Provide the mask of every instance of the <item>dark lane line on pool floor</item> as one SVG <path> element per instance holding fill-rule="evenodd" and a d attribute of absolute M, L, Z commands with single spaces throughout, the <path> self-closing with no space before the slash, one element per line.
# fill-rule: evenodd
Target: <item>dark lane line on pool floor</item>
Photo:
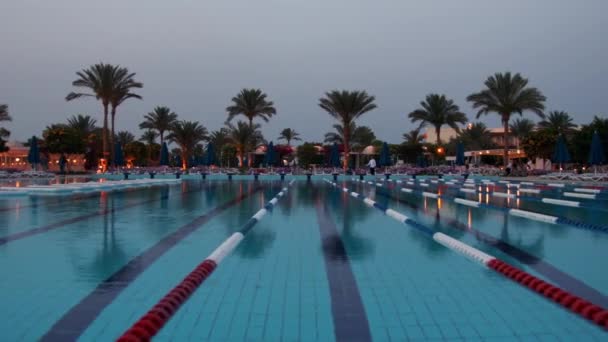
<path fill-rule="evenodd" d="M 77 340 L 81 335 L 105 308 L 112 303 L 115 298 L 156 261 L 174 246 L 226 210 L 240 203 L 247 198 L 263 189 L 263 186 L 258 186 L 238 196 L 229 201 L 217 206 L 186 224 L 178 228 L 172 233 L 138 255 L 100 284 L 86 297 L 73 307 L 60 319 L 50 329 L 42 338 L 41 341 L 70 341 Z"/>
<path fill-rule="evenodd" d="M 337 342 L 356 341 L 371 341 L 371 334 L 366 314 L 358 288 L 345 247 L 333 219 L 329 215 L 326 203 L 321 203 L 321 198 L 316 199 L 316 208 L 319 230 L 323 245 L 323 251 L 327 276 L 329 284 L 335 336 Z M 329 253 L 328 248 L 332 249 L 336 253 Z"/>
<path fill-rule="evenodd" d="M 2 237 L 0 237 L 0 246 L 35 235 L 43 233 L 92 218 L 106 216 L 111 213 L 123 211 L 132 208 L 170 198 L 169 194 L 162 194 L 161 197 L 124 205 L 118 208 L 106 208 L 102 210 L 79 216 L 53 223 L 40 227 L 27 230 Z M 184 192 L 178 193 L 182 195 L 201 192 L 209 187 L 205 185 L 201 187 Z"/>
<path fill-rule="evenodd" d="M 529 253 L 498 238 L 469 227 L 455 219 L 441 219 L 437 210 L 434 215 L 426 214 L 436 218 L 439 222 L 443 221 L 447 227 L 460 230 L 475 237 L 476 240 L 490 247 L 493 247 L 512 257 L 521 263 L 530 267 L 543 276 L 553 281 L 564 289 L 574 294 L 604 307 L 608 307 L 608 297 L 597 290 L 574 277 L 564 272 L 547 262 Z M 375 192 L 381 196 L 396 201 L 407 206 L 412 209 L 419 211 L 420 207 L 403 199 L 383 192 L 384 190 Z"/>

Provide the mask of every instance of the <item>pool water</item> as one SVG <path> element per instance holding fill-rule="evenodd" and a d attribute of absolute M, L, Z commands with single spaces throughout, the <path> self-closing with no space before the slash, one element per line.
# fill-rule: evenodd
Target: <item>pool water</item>
<path fill-rule="evenodd" d="M 164 326 L 155 339 L 161 341 L 281 341 L 530 340 L 599 341 L 608 339 L 607 331 L 503 276 L 449 250 L 428 237 L 318 179 L 308 182 L 301 177 L 221 264 Z M 118 338 L 230 235 L 237 231 L 288 183 L 268 176 L 260 180 L 184 180 L 181 184 L 120 191 L 60 196 L 0 198 L 0 268 L 3 273 L 0 283 L 0 341 L 70 341 L 110 341 Z M 584 208 L 555 207 L 530 198 L 526 200 L 490 198 L 486 201 L 493 208 L 470 208 L 442 199 L 435 199 L 402 192 L 397 184 L 363 184 L 347 178 L 338 183 L 420 222 L 602 306 L 607 308 L 608 278 L 605 261 L 608 256 L 608 234 L 559 224 L 554 225 L 511 216 L 495 208 L 514 207 L 590 222 L 608 222 L 604 197 L 585 202 Z M 440 191 L 464 198 L 477 199 L 477 195 L 465 195 L 432 183 L 427 191 Z M 554 198 L 562 198 L 557 189 Z"/>

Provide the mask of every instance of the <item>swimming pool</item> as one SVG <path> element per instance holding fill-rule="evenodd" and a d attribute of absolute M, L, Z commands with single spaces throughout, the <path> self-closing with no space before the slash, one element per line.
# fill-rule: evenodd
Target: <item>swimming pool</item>
<path fill-rule="evenodd" d="M 319 177 L 309 182 L 302 176 L 290 185 L 278 177 L 266 176 L 257 181 L 237 176 L 231 182 L 212 178 L 185 180 L 180 184 L 63 196 L 0 198 L 0 267 L 4 272 L 0 286 L 0 340 L 116 340 L 228 238 L 248 226 L 244 239 L 172 315 L 156 336 L 156 340 L 231 341 L 307 341 L 500 340 L 606 340 L 606 330 L 506 277 L 464 257 L 421 233 L 421 228 L 441 232 L 595 304 L 607 308 L 608 279 L 605 262 L 608 252 L 608 233 L 602 230 L 608 222 L 606 189 L 592 199 L 577 199 L 578 208 L 543 202 L 542 198 L 572 200 L 563 194 L 574 189 L 539 186 L 540 193 L 520 193 L 518 198 L 495 196 L 509 189 L 507 184 L 477 182 L 471 186 L 437 180 L 385 181 L 369 178 L 364 182 L 342 176 L 334 186 Z M 548 223 L 513 215 L 509 207 L 571 220 Z M 252 216 L 279 193 L 283 194 L 258 221 L 251 223 Z M 410 219 L 407 225 L 382 212 L 388 207 Z M 483 204 L 479 207 L 458 204 L 455 197 Z M 472 188 L 475 192 L 461 192 L 462 188 Z"/>

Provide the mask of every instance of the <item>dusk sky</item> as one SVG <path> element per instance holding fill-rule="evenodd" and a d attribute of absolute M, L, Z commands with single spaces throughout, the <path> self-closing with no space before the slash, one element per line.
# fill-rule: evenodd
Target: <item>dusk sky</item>
<path fill-rule="evenodd" d="M 364 89 L 377 98 L 378 109 L 363 116 L 359 123 L 371 126 L 379 139 L 396 143 L 401 141 L 401 135 L 414 127 L 407 118 L 407 113 L 415 109 L 427 93 L 444 93 L 456 102 L 473 122 L 476 114 L 465 101 L 466 95 L 482 89 L 484 80 L 492 73 L 506 71 L 520 72 L 547 96 L 547 110 L 567 110 L 578 123 L 586 123 L 595 115 L 606 116 L 608 68 L 608 1 L 517 0 L 513 1 L 464 0 L 460 1 L 346 1 L 324 0 L 226 1 L 108 0 L 104 1 L 48 0 L 0 0 L 0 103 L 7 103 L 14 122 L 2 124 L 13 132 L 10 140 L 24 140 L 33 134 L 40 135 L 44 127 L 78 113 L 91 114 L 101 124 L 101 105 L 92 98 L 65 102 L 77 71 L 100 61 L 127 66 L 143 84 L 143 101 L 132 100 L 118 109 L 117 129 L 133 131 L 139 137 L 138 125 L 144 115 L 158 105 L 170 106 L 182 119 L 201 121 L 210 131 L 220 128 L 226 118 L 225 107 L 242 87 L 260 87 L 275 103 L 279 114 L 262 127 L 267 140 L 276 140 L 280 129 L 294 127 L 306 141 L 319 141 L 335 122 L 316 105 L 323 92 L 334 89 Z M 497 115 L 481 119 L 490 126 L 498 125 Z"/>

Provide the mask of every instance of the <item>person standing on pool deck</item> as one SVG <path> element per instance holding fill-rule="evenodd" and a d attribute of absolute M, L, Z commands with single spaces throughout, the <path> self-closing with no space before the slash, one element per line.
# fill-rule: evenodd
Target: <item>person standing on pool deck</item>
<path fill-rule="evenodd" d="M 369 167 L 370 173 L 371 175 L 375 175 L 376 162 L 374 158 L 372 157 L 369 161 L 367 165 Z"/>

